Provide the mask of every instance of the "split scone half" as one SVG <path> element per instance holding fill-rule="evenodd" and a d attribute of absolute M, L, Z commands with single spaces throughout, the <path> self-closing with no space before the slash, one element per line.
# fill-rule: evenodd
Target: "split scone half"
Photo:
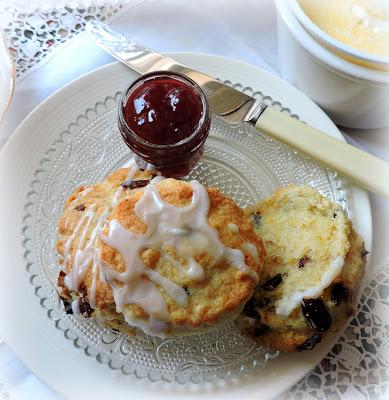
<path fill-rule="evenodd" d="M 309 187 L 301 187 L 293 185 L 276 190 L 274 194 L 246 211 L 252 222 L 256 233 L 263 239 L 267 253 L 259 283 L 237 322 L 240 329 L 260 343 L 275 349 L 286 351 L 295 351 L 311 349 L 320 341 L 325 332 L 338 330 L 353 314 L 361 280 L 364 270 L 366 252 L 362 238 L 353 230 L 351 223 L 340 206 Z"/>
<path fill-rule="evenodd" d="M 67 312 L 89 317 L 95 317 L 107 326 L 132 334 L 138 329 L 155 336 L 184 335 L 203 331 L 221 322 L 237 317 L 252 294 L 262 267 L 265 253 L 262 241 L 254 232 L 252 224 L 241 208 L 217 189 L 205 187 L 194 181 L 189 183 L 172 179 L 155 178 L 150 171 L 137 170 L 133 167 L 116 170 L 102 182 L 91 186 L 79 188 L 67 201 L 63 214 L 59 221 L 59 236 L 57 247 L 62 267 L 58 280 L 60 294 Z"/>

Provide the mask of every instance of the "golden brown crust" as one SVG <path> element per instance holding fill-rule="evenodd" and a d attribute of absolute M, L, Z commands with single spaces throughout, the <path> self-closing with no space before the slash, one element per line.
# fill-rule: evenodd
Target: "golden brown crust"
<path fill-rule="evenodd" d="M 145 264 L 189 291 L 189 306 L 185 308 L 179 306 L 160 288 L 161 293 L 166 301 L 171 317 L 171 325 L 197 327 L 214 323 L 240 309 L 250 296 L 255 285 L 253 278 L 223 261 L 217 263 L 206 253 L 195 256 L 196 262 L 202 266 L 205 272 L 205 279 L 201 282 L 191 279 L 161 257 L 157 249 L 147 249 L 140 254 Z M 221 240 L 225 246 L 242 250 L 245 256 L 245 261 L 249 268 L 258 273 L 261 270 L 265 254 L 262 241 L 254 232 L 251 224 L 241 209 L 230 199 L 216 189 L 210 188 L 208 192 L 210 203 L 208 223 L 218 231 Z M 111 206 L 113 196 L 128 174 L 128 169 L 122 169 L 112 173 L 105 181 L 87 188 L 81 188 L 69 197 L 62 217 L 59 221 L 59 237 L 57 248 L 59 255 L 64 256 L 64 245 L 89 207 L 94 207 L 95 213 L 91 226 L 95 226 L 101 213 Z M 135 204 L 141 199 L 143 189 L 125 189 L 117 202 L 111 209 L 102 233 L 107 233 L 109 220 L 117 219 L 124 228 L 136 233 L 145 233 L 147 229 L 145 223 L 138 218 L 134 210 Z M 179 207 L 187 206 L 191 201 L 193 192 L 190 184 L 172 179 L 166 179 L 155 185 L 163 201 Z M 96 308 L 100 311 L 114 313 L 116 309 L 111 286 L 98 279 L 96 289 Z M 120 253 L 100 240 L 96 243 L 101 250 L 102 262 L 121 273 L 126 269 Z M 144 318 L 148 316 L 141 307 L 133 304 L 126 306 L 126 312 L 138 318 Z M 92 270 L 90 265 L 82 282 L 85 286 L 88 298 L 92 285 Z M 258 251 L 259 259 L 255 258 L 244 246 L 247 242 L 252 243 Z M 134 180 L 151 178 L 148 171 L 136 173 Z M 70 252 L 72 258 L 81 235 L 77 235 Z M 234 224 L 239 228 L 239 232 L 235 232 L 229 228 L 228 224 Z M 85 206 L 85 210 L 77 212 L 77 208 L 81 204 Z M 171 257 L 178 257 L 171 248 Z M 66 265 L 68 274 L 70 266 Z"/>

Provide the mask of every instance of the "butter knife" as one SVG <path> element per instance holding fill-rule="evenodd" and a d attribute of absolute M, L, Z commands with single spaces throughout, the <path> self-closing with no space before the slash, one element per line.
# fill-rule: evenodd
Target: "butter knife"
<path fill-rule="evenodd" d="M 340 174 L 365 189 L 383 196 L 389 199 L 389 164 L 382 160 L 353 146 L 332 137 L 308 125 L 229 86 L 203 73 L 187 67 L 168 57 L 157 53 L 114 31 L 107 25 L 98 21 L 89 21 L 86 26 L 86 30 L 103 49 L 115 58 L 137 72 L 141 74 L 157 71 L 169 71 L 185 75 L 193 80 L 201 87 L 207 98 L 212 113 L 232 124 L 247 123 L 254 125 L 256 129 L 304 153 L 322 164 L 335 170 Z"/>

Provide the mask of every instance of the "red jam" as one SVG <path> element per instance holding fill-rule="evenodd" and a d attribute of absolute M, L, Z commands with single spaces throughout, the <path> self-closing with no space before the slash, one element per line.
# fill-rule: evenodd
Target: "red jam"
<path fill-rule="evenodd" d="M 197 162 L 203 153 L 204 142 L 208 135 L 210 124 L 210 114 L 206 99 L 203 93 L 196 83 L 186 77 L 176 74 L 164 72 L 158 72 L 145 75 L 134 82 L 124 93 L 119 109 L 119 129 L 126 143 L 134 153 L 139 166 L 144 167 L 146 163 L 153 165 L 163 176 L 180 177 L 187 175 Z"/>

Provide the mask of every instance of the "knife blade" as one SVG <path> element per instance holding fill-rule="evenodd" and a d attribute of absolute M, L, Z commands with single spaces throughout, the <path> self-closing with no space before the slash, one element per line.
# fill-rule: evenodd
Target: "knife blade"
<path fill-rule="evenodd" d="M 201 72 L 189 68 L 166 56 L 161 55 L 114 31 L 105 24 L 98 21 L 89 21 L 86 25 L 86 30 L 102 48 L 114 57 L 134 70 L 141 74 L 157 71 L 169 71 L 187 76 L 193 80 L 201 87 L 207 98 L 212 113 L 217 115 L 229 123 L 236 124 L 247 122 L 253 124 L 258 131 L 281 141 L 313 158 L 326 166 L 336 170 L 345 177 L 366 189 L 389 198 L 389 164 L 384 161 L 320 131 L 280 111 L 274 107 L 268 106 L 257 100 Z"/>
<path fill-rule="evenodd" d="M 141 74 L 157 71 L 168 71 L 185 75 L 197 83 L 206 95 L 210 109 L 212 113 L 221 117 L 229 123 L 236 124 L 246 121 L 250 121 L 254 115 L 257 117 L 266 107 L 263 103 L 207 75 L 195 70 L 189 68 L 166 56 L 161 55 L 142 45 L 114 31 L 105 24 L 97 21 L 91 21 L 87 23 L 86 29 L 92 36 L 100 47 L 101 47 L 115 58 L 127 65 L 132 69 Z"/>

